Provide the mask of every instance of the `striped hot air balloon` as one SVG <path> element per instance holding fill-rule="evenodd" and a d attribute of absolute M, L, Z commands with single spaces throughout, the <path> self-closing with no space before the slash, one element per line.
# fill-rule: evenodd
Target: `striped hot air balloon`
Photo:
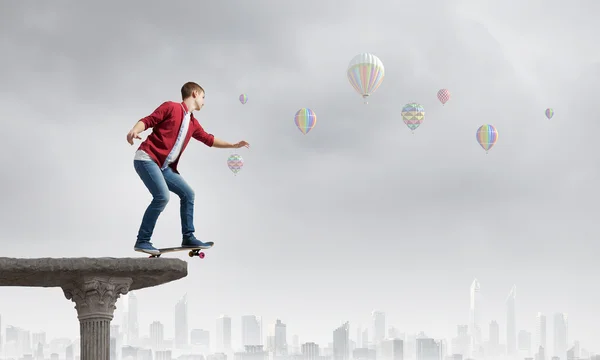
<path fill-rule="evenodd" d="M 497 141 L 498 137 L 498 133 L 496 129 L 493 125 L 486 124 L 479 127 L 476 134 L 476 138 L 481 147 L 487 152 L 494 146 Z"/>
<path fill-rule="evenodd" d="M 316 124 L 317 118 L 315 112 L 310 109 L 306 108 L 301 108 L 303 109 L 298 110 L 295 116 L 295 123 L 298 128 L 302 133 L 306 135 Z"/>
<path fill-rule="evenodd" d="M 347 69 L 347 76 L 354 89 L 363 97 L 365 105 L 367 102 L 367 98 L 376 91 L 383 81 L 385 71 L 382 61 L 376 56 L 369 53 L 363 53 L 355 56 L 350 62 Z"/>

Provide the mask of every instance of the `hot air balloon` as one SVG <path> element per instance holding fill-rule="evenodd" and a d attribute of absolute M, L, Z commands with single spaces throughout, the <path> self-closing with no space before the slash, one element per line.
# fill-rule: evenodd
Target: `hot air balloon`
<path fill-rule="evenodd" d="M 239 97 L 239 101 L 243 104 L 245 104 L 247 102 L 248 98 L 246 94 L 241 94 Z"/>
<path fill-rule="evenodd" d="M 487 152 L 494 146 L 497 141 L 498 137 L 498 133 L 496 129 L 493 125 L 486 124 L 481 126 L 477 131 L 476 136 L 478 142 L 483 149 Z"/>
<path fill-rule="evenodd" d="M 299 109 L 295 115 L 295 123 L 298 128 L 302 133 L 306 135 L 316 124 L 317 118 L 315 112 L 307 108 Z"/>
<path fill-rule="evenodd" d="M 545 114 L 548 119 L 551 119 L 552 118 L 554 114 L 554 110 L 551 108 L 549 108 L 545 110 Z"/>
<path fill-rule="evenodd" d="M 414 131 L 420 126 L 424 119 L 425 113 L 423 106 L 417 103 L 411 102 L 413 103 L 406 104 L 403 108 L 401 114 L 403 120 L 410 130 L 414 133 Z"/>
<path fill-rule="evenodd" d="M 437 93 L 437 97 L 442 104 L 443 106 L 450 98 L 450 92 L 446 89 L 440 89 Z"/>
<path fill-rule="evenodd" d="M 384 66 L 380 59 L 375 55 L 368 53 L 363 53 L 355 56 L 350 62 L 347 71 L 347 76 L 354 89 L 365 99 L 364 103 L 367 104 L 367 99 L 371 94 L 375 92 L 382 82 L 384 77 Z"/>
<path fill-rule="evenodd" d="M 229 168 L 234 174 L 235 176 L 241 170 L 244 164 L 244 160 L 243 159 L 240 155 L 236 154 L 232 154 L 227 160 L 227 164 Z"/>

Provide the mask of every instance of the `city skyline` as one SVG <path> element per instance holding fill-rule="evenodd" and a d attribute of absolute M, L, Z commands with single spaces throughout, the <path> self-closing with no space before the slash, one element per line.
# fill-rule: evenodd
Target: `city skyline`
<path fill-rule="evenodd" d="M 288 342 L 287 325 L 278 320 L 273 325 L 264 346 L 259 336 L 255 337 L 256 344 L 247 344 L 237 349 L 224 345 L 231 336 L 231 318 L 223 314 L 217 319 L 216 342 L 210 343 L 208 331 L 200 329 L 186 330 L 187 322 L 183 319 L 187 318 L 186 295 L 175 304 L 175 336 L 171 338 L 164 336 L 164 325 L 156 321 L 152 322 L 147 337 L 129 329 L 137 329 L 136 298 L 132 296 L 132 311 L 127 311 L 123 324 L 114 324 L 111 328 L 111 345 L 123 350 L 123 357 L 127 353 L 133 354 L 138 351 L 138 356 L 148 356 L 147 351 L 161 353 L 169 359 L 177 354 L 184 355 L 194 348 L 197 354 L 211 355 L 222 352 L 226 354 L 256 352 L 250 348 L 263 348 L 277 356 L 287 356 L 301 353 L 311 359 L 309 354 L 324 351 L 321 355 L 332 356 L 334 360 L 341 359 L 360 358 L 364 356 L 363 351 L 377 351 L 385 360 L 398 359 L 411 359 L 416 356 L 418 360 L 435 359 L 447 360 L 459 355 L 463 358 L 486 358 L 478 354 L 481 341 L 474 341 L 478 334 L 473 336 L 473 346 L 466 353 L 457 342 L 465 325 L 457 326 L 458 337 L 451 339 L 436 339 L 423 332 L 416 334 L 397 332 L 396 327 L 390 326 L 387 336 L 381 336 L 381 328 L 385 323 L 385 313 L 380 311 L 372 311 L 373 336 L 368 341 L 358 328 L 357 336 L 354 340 L 350 335 L 352 329 L 348 321 L 333 330 L 333 342 L 322 345 L 310 341 L 300 342 L 297 335 L 292 335 L 292 343 Z M 577 340 L 570 344 L 567 340 L 568 332 L 566 314 L 555 314 L 554 333 L 554 350 L 540 348 L 540 359 L 536 353 L 539 344 L 532 343 L 530 333 L 527 340 L 522 340 L 523 330 L 519 335 L 518 352 L 513 353 L 500 342 L 500 329 L 497 321 L 492 321 L 489 326 L 490 332 L 484 346 L 486 357 L 507 356 L 533 356 L 537 359 L 544 360 L 544 356 L 554 354 L 553 359 L 578 360 L 580 355 L 584 359 L 594 356 L 594 352 L 587 349 Z M 68 354 L 77 351 L 77 343 L 58 339 L 47 340 L 46 332 L 35 333 L 9 325 L 6 329 L 6 347 L 1 352 L 13 354 L 33 354 L 36 358 L 48 351 L 54 352 L 53 357 L 63 350 Z M 189 343 L 183 344 L 181 340 L 181 331 L 187 332 L 186 336 L 191 335 Z M 241 331 L 242 343 L 248 336 L 248 329 Z M 255 316 L 242 316 L 242 323 L 252 317 L 256 321 Z M 258 335 L 263 331 L 255 327 L 253 331 Z M 435 352 L 426 356 L 423 351 Z M 400 357 L 396 358 L 394 354 L 399 351 Z M 514 286 L 511 290 L 511 296 L 515 293 Z"/>
<path fill-rule="evenodd" d="M 375 1 L 371 5 L 317 1 L 285 2 L 258 0 L 231 5 L 224 2 L 179 1 L 166 8 L 139 1 L 90 3 L 58 0 L 51 3 L 0 2 L 1 56 L 0 61 L 0 101 L 3 138 L 0 216 L 2 256 L 20 258 L 43 257 L 145 257 L 133 251 L 140 220 L 151 197 L 133 168 L 134 147 L 125 142 L 130 128 L 166 100 L 179 101 L 181 85 L 192 80 L 206 88 L 205 107 L 194 115 L 207 131 L 228 141 L 248 140 L 252 148 L 236 150 L 246 163 L 235 177 L 225 163 L 234 150 L 209 148 L 194 140 L 181 158 L 178 169 L 196 192 L 195 226 L 198 239 L 216 242 L 202 260 L 178 252 L 162 256 L 188 261 L 188 275 L 181 280 L 136 292 L 138 306 L 137 333 L 146 333 L 154 320 L 163 323 L 165 335 L 174 329 L 174 305 L 187 293 L 188 329 L 216 327 L 216 318 L 225 313 L 232 318 L 233 342 L 239 342 L 240 315 L 256 314 L 267 325 L 281 318 L 289 333 L 324 344 L 348 320 L 352 334 L 371 323 L 374 308 L 386 313 L 386 323 L 406 332 L 424 331 L 434 338 L 453 337 L 459 325 L 470 325 L 469 287 L 475 278 L 481 283 L 480 325 L 485 337 L 492 319 L 498 322 L 501 343 L 507 334 L 507 295 L 516 283 L 515 330 L 536 333 L 536 313 L 546 314 L 548 347 L 554 347 L 554 313 L 568 313 L 568 339 L 591 345 L 600 339 L 600 309 L 597 299 L 599 236 L 597 221 L 598 170 L 596 95 L 600 77 L 600 49 L 597 44 L 599 2 L 584 0 L 571 7 L 558 0 L 489 2 L 470 0 L 417 2 Z M 75 309 L 60 289 L 2 287 L 0 291 L 1 322 L 29 329 L 46 329 L 48 337 L 79 335 Z M 348 81 L 345 70 L 353 57 L 365 51 L 379 56 L 385 67 L 385 78 L 366 106 Z M 156 228 L 152 241 L 158 248 L 180 245 L 181 231 L 178 201 L 173 195 Z M 401 106 L 414 100 L 422 104 L 427 115 L 413 135 L 400 118 Z M 474 138 L 481 124 L 493 124 L 499 131 L 498 143 L 486 154 Z M 304 136 L 293 123 L 296 111 L 310 107 L 319 118 L 314 129 Z M 444 87 L 453 94 L 444 106 L 435 95 Z M 544 116 L 547 107 L 555 110 L 552 120 Z M 239 102 L 240 93 L 249 96 L 245 105 Z"/>
<path fill-rule="evenodd" d="M 137 344 L 143 338 L 148 338 L 152 344 L 156 343 L 155 337 L 161 334 L 162 341 L 172 339 L 174 349 L 183 349 L 191 344 L 190 335 L 194 331 L 207 332 L 210 340 L 209 345 L 215 352 L 230 351 L 242 351 L 246 345 L 272 346 L 279 349 L 287 348 L 290 343 L 270 344 L 269 336 L 278 336 L 278 324 L 283 327 L 283 339 L 299 337 L 303 339 L 302 343 L 313 342 L 325 348 L 331 341 L 326 340 L 318 341 L 305 334 L 291 333 L 287 331 L 287 324 L 279 317 L 267 325 L 263 321 L 263 316 L 252 314 L 238 315 L 237 322 L 233 316 L 222 314 L 215 318 L 215 327 L 209 325 L 190 327 L 187 322 L 194 314 L 189 312 L 186 293 L 173 305 L 175 326 L 171 329 L 164 324 L 169 322 L 148 319 L 148 326 L 139 323 L 139 305 L 137 292 L 131 292 L 123 297 L 112 324 L 125 334 L 129 344 Z M 546 314 L 539 311 L 536 315 L 535 328 L 518 327 L 518 319 L 515 315 L 515 345 L 512 353 L 508 341 L 508 319 L 512 318 L 513 311 L 517 305 L 517 288 L 514 284 L 510 289 L 506 301 L 506 323 L 496 320 L 480 325 L 480 333 L 474 336 L 473 350 L 480 347 L 496 346 L 498 351 L 502 353 L 506 351 L 509 355 L 518 353 L 523 342 L 520 338 L 522 332 L 527 332 L 533 353 L 538 346 L 544 346 L 547 354 L 552 354 L 556 351 L 564 353 L 573 346 L 572 342 L 576 340 L 580 347 L 592 352 L 597 351 L 595 344 L 586 344 L 573 335 L 568 319 L 568 315 L 557 311 Z M 378 342 L 396 337 L 406 338 L 420 333 L 428 337 L 444 341 L 452 345 L 446 345 L 454 352 L 460 352 L 462 346 L 454 344 L 455 338 L 461 327 L 465 327 L 470 335 L 474 332 L 468 323 L 473 321 L 472 310 L 469 316 L 469 320 L 455 326 L 455 334 L 436 336 L 426 329 L 404 329 L 398 324 L 390 323 L 385 311 L 376 309 L 370 312 L 370 322 L 352 324 L 346 319 L 334 332 L 344 328 L 346 332 L 359 331 L 349 339 L 356 345 L 361 343 L 365 337 L 371 342 Z M 469 294 L 471 299 L 470 308 L 473 307 L 473 294 L 483 295 L 481 283 L 474 278 L 469 289 Z M 250 343 L 243 344 L 245 339 L 251 338 Z M 501 337 L 502 329 L 505 331 L 506 337 Z M 0 313 L 0 328 L 2 325 L 2 317 Z M 546 321 L 549 316 L 553 321 Z M 360 330 L 366 330 L 366 335 Z"/>

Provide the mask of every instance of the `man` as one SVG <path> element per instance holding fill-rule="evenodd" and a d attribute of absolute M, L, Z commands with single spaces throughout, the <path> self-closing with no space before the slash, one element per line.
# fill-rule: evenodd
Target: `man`
<path fill-rule="evenodd" d="M 235 144 L 231 144 L 215 137 L 211 134 L 207 133 L 195 118 L 191 111 L 199 111 L 204 105 L 205 92 L 201 86 L 193 82 L 188 82 L 181 87 L 182 103 L 168 101 L 163 103 L 150 115 L 138 121 L 127 135 L 127 140 L 132 146 L 135 139 L 141 139 L 139 133 L 153 127 L 153 131 L 140 146 L 134 156 L 134 167 L 143 182 L 154 198 L 145 211 L 138 233 L 134 250 L 151 254 L 159 254 L 158 249 L 153 246 L 150 240 L 159 216 L 166 206 L 170 197 L 170 191 L 178 195 L 181 204 L 180 209 L 182 232 L 182 247 L 191 247 L 210 248 L 215 242 L 203 242 L 197 239 L 194 234 L 193 216 L 194 208 L 194 192 L 179 173 L 177 167 L 179 160 L 189 141 L 192 137 L 210 147 L 223 148 L 233 148 L 250 147 L 246 141 L 241 141 Z"/>

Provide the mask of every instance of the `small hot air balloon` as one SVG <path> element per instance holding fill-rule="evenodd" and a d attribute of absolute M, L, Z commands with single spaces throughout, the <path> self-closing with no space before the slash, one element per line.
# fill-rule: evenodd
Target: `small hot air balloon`
<path fill-rule="evenodd" d="M 229 168 L 234 174 L 235 176 L 241 170 L 244 164 L 244 160 L 243 159 L 240 155 L 236 154 L 231 154 L 227 160 L 227 164 Z"/>
<path fill-rule="evenodd" d="M 364 103 L 367 104 L 367 98 L 376 91 L 383 81 L 385 69 L 382 62 L 377 56 L 367 53 L 362 53 L 354 57 L 348 65 L 347 76 L 354 89 L 365 99 Z"/>
<path fill-rule="evenodd" d="M 414 131 L 420 126 L 424 119 L 425 113 L 423 106 L 417 103 L 411 102 L 413 103 L 406 104 L 403 108 L 401 114 L 403 120 L 410 130 L 414 133 Z"/>
<path fill-rule="evenodd" d="M 450 98 L 450 92 L 446 89 L 440 89 L 437 93 L 437 97 L 442 104 L 443 106 Z"/>
<path fill-rule="evenodd" d="M 247 102 L 248 98 L 246 94 L 241 94 L 239 97 L 239 101 L 243 104 L 245 104 Z"/>
<path fill-rule="evenodd" d="M 554 110 L 551 108 L 549 108 L 545 110 L 545 114 L 548 119 L 551 119 L 552 118 L 554 114 Z"/>
<path fill-rule="evenodd" d="M 476 138 L 481 147 L 487 152 L 494 146 L 497 141 L 498 137 L 498 133 L 496 129 L 493 125 L 486 124 L 479 127 L 476 134 Z"/>
<path fill-rule="evenodd" d="M 295 123 L 298 128 L 302 133 L 306 135 L 316 124 L 317 118 L 315 112 L 307 108 L 300 108 L 295 115 Z"/>

